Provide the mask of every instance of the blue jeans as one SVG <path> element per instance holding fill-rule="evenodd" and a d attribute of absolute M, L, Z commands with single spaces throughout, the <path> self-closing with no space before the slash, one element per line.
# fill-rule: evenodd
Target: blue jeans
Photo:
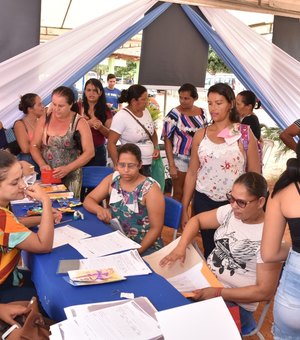
<path fill-rule="evenodd" d="M 95 147 L 95 156 L 85 165 L 88 166 L 106 166 L 107 162 L 106 152 L 106 148 L 105 145 L 102 145 Z"/>
<path fill-rule="evenodd" d="M 300 291 L 299 287 L 300 283 L 300 253 L 290 250 L 280 281 L 274 301 L 274 322 L 273 329 L 274 339 L 278 340 L 285 339 L 285 340 L 289 339 L 293 340 L 300 339 Z"/>
<path fill-rule="evenodd" d="M 229 306 L 237 306 L 239 307 L 241 326 L 241 334 L 244 335 L 249 334 L 252 330 L 256 328 L 257 325 L 255 320 L 253 316 L 253 312 L 248 311 L 235 303 L 226 301 L 226 305 Z"/>

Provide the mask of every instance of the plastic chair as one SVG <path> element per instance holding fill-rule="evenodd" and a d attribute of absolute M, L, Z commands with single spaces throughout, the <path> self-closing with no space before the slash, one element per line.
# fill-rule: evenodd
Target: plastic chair
<path fill-rule="evenodd" d="M 165 196 L 165 208 L 164 225 L 166 226 L 174 229 L 173 238 L 174 241 L 176 238 L 178 229 L 180 226 L 182 211 L 182 204 L 171 197 Z"/>
<path fill-rule="evenodd" d="M 271 302 L 271 300 L 266 302 L 263 308 L 258 321 L 257 324 L 256 328 L 249 333 L 245 335 L 243 335 L 243 337 L 247 337 L 255 335 L 261 340 L 263 340 L 265 339 L 260 330 L 264 322 L 266 316 L 268 312 Z"/>
<path fill-rule="evenodd" d="M 105 177 L 114 172 L 114 169 L 109 167 L 101 166 L 87 166 L 89 167 L 84 167 L 82 168 L 83 174 L 82 184 L 81 195 L 81 199 L 83 199 L 88 188 L 89 189 L 94 189 Z"/>

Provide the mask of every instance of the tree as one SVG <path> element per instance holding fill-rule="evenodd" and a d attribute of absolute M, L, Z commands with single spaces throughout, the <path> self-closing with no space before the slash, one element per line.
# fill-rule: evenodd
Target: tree
<path fill-rule="evenodd" d="M 135 73 L 136 73 L 136 64 L 134 61 L 128 60 L 126 62 L 126 67 L 116 66 L 115 69 L 115 73 L 117 77 L 120 77 L 132 79 L 133 78 Z"/>
<path fill-rule="evenodd" d="M 208 64 L 207 71 L 212 74 L 214 74 L 218 72 L 227 73 L 232 73 L 232 72 L 225 64 L 222 60 L 213 49 L 209 45 L 208 60 Z"/>

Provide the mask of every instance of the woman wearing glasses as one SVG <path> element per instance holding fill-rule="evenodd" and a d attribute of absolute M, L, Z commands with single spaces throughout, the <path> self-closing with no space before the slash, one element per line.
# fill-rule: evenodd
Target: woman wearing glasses
<path fill-rule="evenodd" d="M 178 260 L 184 262 L 187 247 L 200 230 L 212 228 L 216 230 L 214 237 L 215 247 L 209 256 L 207 262 L 210 268 L 224 288 L 205 288 L 194 291 L 194 300 L 204 300 L 219 296 L 223 296 L 224 300 L 239 305 L 242 328 L 242 334 L 247 334 L 256 327 L 255 321 L 252 314 L 257 307 L 257 302 L 271 299 L 276 290 L 281 264 L 264 264 L 260 255 L 260 246 L 263 228 L 264 216 L 263 208 L 267 197 L 267 183 L 261 175 L 253 172 L 248 172 L 236 179 L 231 191 L 226 195 L 230 203 L 213 210 L 201 213 L 193 217 L 186 225 L 178 245 L 169 255 L 162 259 L 160 265 L 165 266 Z"/>
<path fill-rule="evenodd" d="M 141 244 L 141 248 L 138 250 L 140 254 L 147 255 L 159 249 L 163 246 L 161 235 L 163 225 L 165 205 L 164 202 L 164 197 L 157 183 L 150 177 L 143 176 L 140 172 L 142 165 L 142 161 L 141 150 L 134 144 L 127 143 L 118 148 L 118 153 L 116 165 L 117 171 L 106 177 L 85 199 L 83 205 L 90 212 L 96 214 L 99 219 L 106 223 L 110 223 L 112 218 L 117 218 L 127 236 L 136 242 Z M 109 208 L 102 207 L 99 203 L 109 197 Z"/>

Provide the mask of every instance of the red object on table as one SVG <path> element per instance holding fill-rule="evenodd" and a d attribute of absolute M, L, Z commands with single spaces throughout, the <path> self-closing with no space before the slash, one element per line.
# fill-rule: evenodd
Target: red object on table
<path fill-rule="evenodd" d="M 57 184 L 61 183 L 61 179 L 59 178 L 54 178 L 53 175 L 53 169 L 49 170 L 42 170 L 41 173 L 41 180 L 42 184 Z"/>

